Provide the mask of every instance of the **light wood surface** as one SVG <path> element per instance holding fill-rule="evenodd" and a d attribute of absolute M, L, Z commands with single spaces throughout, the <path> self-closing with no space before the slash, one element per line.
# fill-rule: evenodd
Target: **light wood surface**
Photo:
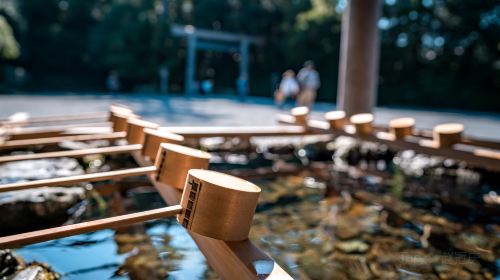
<path fill-rule="evenodd" d="M 25 233 L 4 237 L 0 237 L 0 249 L 9 249 L 22 246 L 70 236 L 96 231 L 104 229 L 120 227 L 156 219 L 171 217 L 180 213 L 182 209 L 180 205 L 176 205 L 167 207 L 136 213 L 118 216 L 70 225 Z"/>
<path fill-rule="evenodd" d="M 94 148 L 77 150 L 73 150 L 52 152 L 37 153 L 31 154 L 27 154 L 4 156 L 0 156 L 0 163 L 28 160 L 68 157 L 76 158 L 90 155 L 99 154 L 107 155 L 114 154 L 128 153 L 142 149 L 142 145 L 136 144 L 131 145 L 114 146 L 98 148 Z"/>
<path fill-rule="evenodd" d="M 153 166 L 147 166 L 149 167 L 129 168 L 131 169 L 118 170 L 106 172 L 102 172 L 80 175 L 56 178 L 37 180 L 25 182 L 20 182 L 0 185 L 0 192 L 5 192 L 19 190 L 42 187 L 49 186 L 65 186 L 78 183 L 85 182 L 91 182 L 135 176 L 146 175 L 155 172 L 156 168 Z"/>
<path fill-rule="evenodd" d="M 129 144 L 143 144 L 145 136 L 144 133 L 144 129 L 148 128 L 151 129 L 156 129 L 160 126 L 159 125 L 155 123 L 146 121 L 133 117 L 127 119 L 127 134 L 126 138 Z"/>
<path fill-rule="evenodd" d="M 149 160 L 154 161 L 156 158 L 161 143 L 181 144 L 184 140 L 183 136 L 165 131 L 154 129 L 144 128 L 144 142 L 142 151 L 142 155 L 147 157 Z"/>
<path fill-rule="evenodd" d="M 0 149 L 9 149 L 40 145 L 44 145 L 57 144 L 66 141 L 83 141 L 106 140 L 115 140 L 126 137 L 126 132 L 113 132 L 115 133 L 101 134 L 81 135 L 63 136 L 43 138 L 37 139 L 15 140 L 7 141 L 3 143 L 0 143 Z"/>

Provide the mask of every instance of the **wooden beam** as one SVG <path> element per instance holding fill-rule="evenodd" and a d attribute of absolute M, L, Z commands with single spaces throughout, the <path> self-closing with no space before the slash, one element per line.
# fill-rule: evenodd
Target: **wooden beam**
<path fill-rule="evenodd" d="M 186 138 L 197 138 L 220 137 L 257 137 L 280 136 L 295 136 L 317 134 L 328 134 L 325 132 L 317 131 L 311 132 L 302 126 L 223 126 L 219 127 L 213 126 L 215 127 L 162 127 L 159 129 L 184 136 Z"/>
<path fill-rule="evenodd" d="M 133 145 L 113 146 L 107 147 L 76 150 L 61 151 L 30 154 L 26 154 L 5 156 L 0 157 L 0 163 L 28 160 L 43 159 L 53 158 L 68 157 L 77 158 L 86 156 L 90 155 L 101 154 L 105 155 L 127 153 L 140 150 L 142 149 L 142 145 L 138 144 L 131 144 Z"/>
<path fill-rule="evenodd" d="M 37 139 L 15 140 L 7 141 L 0 144 L 0 149 L 9 149 L 40 145 L 51 145 L 60 143 L 66 141 L 83 141 L 106 140 L 115 140 L 123 138 L 126 136 L 126 132 L 112 132 L 114 133 L 102 134 L 79 135 L 67 136 L 63 136 L 43 138 Z"/>

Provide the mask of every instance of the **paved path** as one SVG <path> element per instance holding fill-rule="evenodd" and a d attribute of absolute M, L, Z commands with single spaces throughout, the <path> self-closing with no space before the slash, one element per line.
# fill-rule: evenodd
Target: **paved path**
<path fill-rule="evenodd" d="M 214 97 L 210 98 L 173 96 L 169 97 L 153 94 L 127 94 L 111 95 L 106 93 L 80 94 L 59 94 L 30 94 L 0 95 L 0 118 L 4 118 L 16 112 L 23 111 L 30 112 L 32 116 L 64 114 L 74 114 L 86 112 L 106 111 L 109 105 L 115 102 L 124 103 L 132 107 L 146 119 L 165 125 L 174 126 L 197 125 L 274 125 L 276 121 L 275 114 L 285 111 L 275 109 L 270 98 L 249 98 L 245 103 L 231 97 Z M 375 123 L 386 124 L 391 118 L 410 116 L 416 117 L 418 128 L 431 128 L 437 124 L 447 122 L 460 122 L 465 125 L 467 134 L 479 137 L 500 140 L 500 113 L 491 113 L 447 111 L 383 108 L 377 108 L 375 112 L 376 118 Z M 328 103 L 318 103 L 314 109 L 314 115 L 321 117 L 322 113 L 334 109 L 336 105 Z"/>

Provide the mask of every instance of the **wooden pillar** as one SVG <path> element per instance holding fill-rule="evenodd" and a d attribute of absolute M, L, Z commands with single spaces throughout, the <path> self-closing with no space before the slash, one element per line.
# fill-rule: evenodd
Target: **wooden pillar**
<path fill-rule="evenodd" d="M 186 56 L 185 89 L 185 94 L 188 95 L 195 93 L 195 87 L 194 89 L 195 81 L 196 58 L 197 39 L 195 35 L 191 34 L 187 38 L 187 52 Z"/>
<path fill-rule="evenodd" d="M 378 24 L 381 8 L 380 0 L 350 0 L 343 16 L 342 23 L 341 46 L 340 54 L 337 108 L 346 112 L 347 117 L 361 113 L 372 113 L 372 110 L 376 103 L 376 97 L 378 77 L 379 39 Z"/>

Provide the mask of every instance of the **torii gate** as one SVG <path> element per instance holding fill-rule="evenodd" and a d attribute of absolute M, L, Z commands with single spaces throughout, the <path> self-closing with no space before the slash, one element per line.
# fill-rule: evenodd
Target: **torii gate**
<path fill-rule="evenodd" d="M 240 55 L 239 70 L 239 77 L 245 77 L 247 80 L 249 76 L 249 48 L 250 44 L 261 45 L 265 42 L 262 38 L 241 34 L 201 29 L 196 28 L 191 25 L 172 25 L 171 32 L 174 36 L 187 38 L 187 52 L 186 59 L 185 82 L 185 91 L 186 95 L 193 94 L 195 90 L 194 90 L 196 62 L 196 50 L 209 50 L 234 53 L 238 51 Z"/>

